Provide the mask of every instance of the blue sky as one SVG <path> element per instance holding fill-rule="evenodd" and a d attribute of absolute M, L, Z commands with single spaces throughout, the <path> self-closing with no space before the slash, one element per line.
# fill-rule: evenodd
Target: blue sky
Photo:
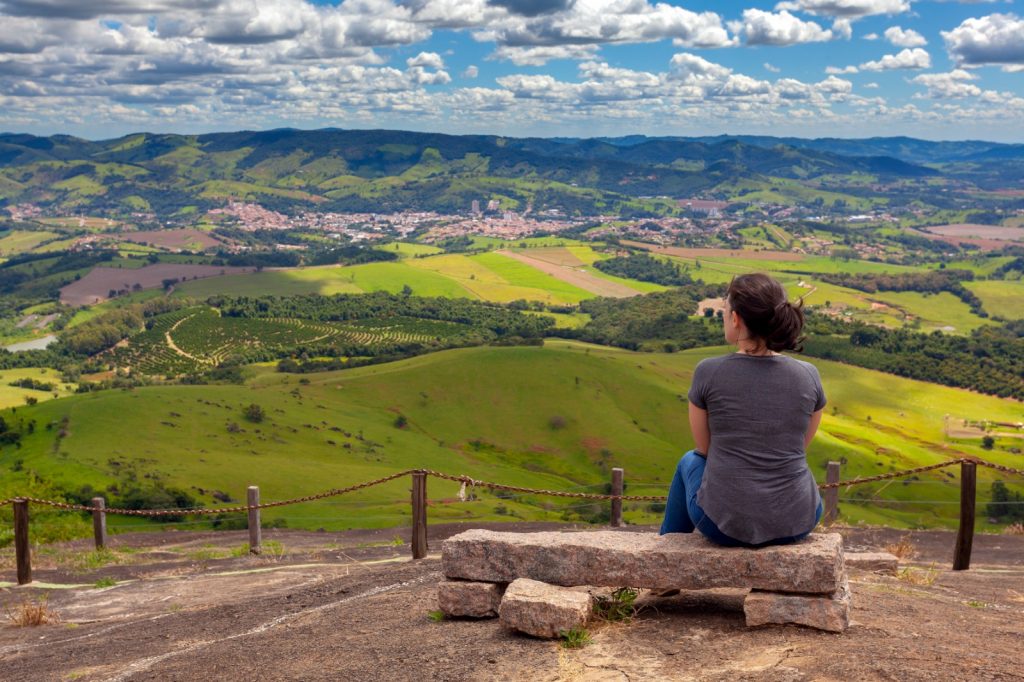
<path fill-rule="evenodd" d="M 527 136 L 759 134 L 853 137 L 908 135 L 930 139 L 985 139 L 1024 143 L 1024 13 L 1012 1 L 856 0 L 790 0 L 737 2 L 621 0 L 345 0 L 341 3 L 277 0 L 0 0 L 0 130 L 41 134 L 68 133 L 98 139 L 139 131 L 196 132 L 279 127 L 389 128 Z"/>

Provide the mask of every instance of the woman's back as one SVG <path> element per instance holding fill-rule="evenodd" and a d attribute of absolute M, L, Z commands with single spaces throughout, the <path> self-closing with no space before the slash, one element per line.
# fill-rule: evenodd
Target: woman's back
<path fill-rule="evenodd" d="M 783 355 L 758 356 L 735 353 L 705 360 L 698 365 L 689 394 L 690 403 L 706 411 L 711 438 L 704 478 L 697 496 L 698 503 L 721 530 L 736 539 L 753 544 L 798 534 L 813 526 L 819 496 L 815 482 L 806 462 L 804 440 L 812 414 L 824 406 L 825 398 L 817 370 L 811 364 Z"/>

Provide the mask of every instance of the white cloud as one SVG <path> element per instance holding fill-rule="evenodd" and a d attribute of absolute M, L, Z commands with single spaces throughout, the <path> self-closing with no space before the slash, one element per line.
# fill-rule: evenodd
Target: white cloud
<path fill-rule="evenodd" d="M 880 71 L 906 69 L 922 69 L 931 67 L 931 60 L 928 52 L 920 48 L 908 48 L 894 55 L 886 55 L 876 61 L 870 61 L 860 65 L 859 69 L 863 71 Z"/>
<path fill-rule="evenodd" d="M 920 47 L 927 44 L 927 40 L 919 33 L 911 29 L 905 30 L 898 26 L 888 27 L 884 33 L 886 39 L 895 46 L 907 48 Z"/>
<path fill-rule="evenodd" d="M 910 0 L 793 0 L 778 3 L 775 10 L 791 10 L 802 11 L 817 15 L 856 18 L 881 14 L 892 15 L 907 12 L 910 8 Z"/>
<path fill-rule="evenodd" d="M 772 73 L 780 73 L 781 69 L 771 64 L 771 63 L 766 62 L 761 66 L 766 70 Z"/>
<path fill-rule="evenodd" d="M 863 36 L 863 40 L 873 41 L 877 40 L 881 37 L 876 33 L 872 32 Z"/>
<path fill-rule="evenodd" d="M 444 62 L 442 58 L 439 54 L 432 52 L 421 52 L 414 57 L 407 59 L 406 62 L 408 67 L 418 67 L 440 69 L 444 69 Z"/>
<path fill-rule="evenodd" d="M 989 64 L 1000 64 L 1005 66 L 1007 70 L 1016 70 L 1015 66 L 1024 64 L 1024 20 L 1012 14 L 994 14 L 983 17 L 968 19 L 952 30 L 941 32 L 949 54 L 959 66 L 977 66 Z"/>
<path fill-rule="evenodd" d="M 877 89 L 881 86 L 876 82 L 870 82 L 862 85 L 866 89 Z"/>
<path fill-rule="evenodd" d="M 833 33 L 810 21 L 803 21 L 784 10 L 778 13 L 766 12 L 759 9 L 746 9 L 743 13 L 742 21 L 731 22 L 729 26 L 734 33 L 742 34 L 749 45 L 789 46 L 804 43 L 830 41 L 833 37 Z"/>
<path fill-rule="evenodd" d="M 977 78 L 966 70 L 957 69 L 948 73 L 922 74 L 913 78 L 910 82 L 925 86 L 927 90 L 927 96 L 936 99 L 947 99 L 954 98 L 975 97 L 982 94 L 982 90 L 971 82 Z"/>
<path fill-rule="evenodd" d="M 680 53 L 673 56 L 670 61 L 670 73 L 672 77 L 687 84 L 696 84 L 719 81 L 726 78 L 732 73 L 732 69 L 711 62 L 696 55 L 685 53 Z"/>
<path fill-rule="evenodd" d="M 520 66 L 541 66 L 552 60 L 566 59 L 583 60 L 594 58 L 598 49 L 595 45 L 555 45 L 551 46 L 499 46 L 488 59 L 508 61 Z"/>
<path fill-rule="evenodd" d="M 478 67 L 474 65 L 470 65 L 462 72 L 461 77 L 469 79 L 474 79 L 478 77 L 479 73 Z"/>
<path fill-rule="evenodd" d="M 840 67 L 827 66 L 825 70 L 826 74 L 834 75 L 855 74 L 859 72 L 858 67 L 850 65 L 852 66 Z"/>

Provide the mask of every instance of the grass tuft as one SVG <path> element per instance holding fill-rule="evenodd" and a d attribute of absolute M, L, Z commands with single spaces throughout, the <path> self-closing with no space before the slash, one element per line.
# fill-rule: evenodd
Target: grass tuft
<path fill-rule="evenodd" d="M 59 615 L 48 607 L 46 596 L 37 599 L 27 600 L 11 608 L 6 609 L 6 615 L 10 623 L 16 627 L 32 627 L 60 622 Z"/>
<path fill-rule="evenodd" d="M 636 589 L 628 587 L 623 587 L 616 590 L 608 597 L 599 596 L 595 599 L 594 608 L 595 617 L 608 622 L 630 622 L 637 612 L 635 604 L 638 594 Z"/>
<path fill-rule="evenodd" d="M 897 575 L 898 579 L 913 585 L 924 586 L 930 586 L 935 583 L 939 575 L 939 571 L 932 565 L 925 569 L 917 569 L 909 567 L 900 570 Z"/>
<path fill-rule="evenodd" d="M 117 585 L 117 580 L 111 577 L 102 577 L 94 582 L 94 588 L 105 588 L 112 587 Z"/>
<path fill-rule="evenodd" d="M 582 627 L 576 627 L 568 630 L 561 630 L 559 634 L 562 646 L 568 649 L 582 648 L 593 642 L 588 631 Z"/>
<path fill-rule="evenodd" d="M 427 613 L 427 617 L 430 621 L 435 622 L 439 622 L 444 621 L 446 617 L 443 611 L 439 610 L 432 610 Z"/>
<path fill-rule="evenodd" d="M 917 555 L 917 551 L 909 535 L 905 535 L 897 542 L 885 545 L 884 550 L 902 560 L 909 560 L 913 558 Z"/>
<path fill-rule="evenodd" d="M 1024 535 L 1024 522 L 1016 522 L 1008 525 L 1002 530 L 1002 534 L 1013 535 Z"/>

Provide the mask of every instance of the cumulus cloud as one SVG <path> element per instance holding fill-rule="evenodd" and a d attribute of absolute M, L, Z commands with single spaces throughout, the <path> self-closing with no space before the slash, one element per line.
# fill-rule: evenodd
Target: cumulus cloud
<path fill-rule="evenodd" d="M 898 26 L 888 27 L 884 33 L 885 38 L 895 46 L 907 48 L 920 47 L 927 44 L 927 40 L 919 33 L 911 29 L 905 30 Z"/>
<path fill-rule="evenodd" d="M 858 67 L 863 71 L 880 71 L 906 69 L 923 69 L 931 67 L 931 59 L 928 52 L 920 48 L 908 48 L 894 55 L 885 55 L 881 59 L 864 63 Z"/>
<path fill-rule="evenodd" d="M 683 8 L 663 3 L 651 4 L 645 0 L 578 0 L 565 11 L 533 17 L 513 15 L 493 21 L 473 34 L 477 40 L 497 43 L 498 47 L 558 46 L 648 42 L 669 39 L 679 46 L 707 48 L 735 45 L 737 39 L 730 37 L 719 16 L 712 12 L 696 13 Z"/>
<path fill-rule="evenodd" d="M 580 60 L 592 59 L 596 54 L 599 46 L 589 45 L 555 45 L 551 46 L 499 46 L 488 59 L 508 61 L 520 66 L 541 66 L 553 60 L 565 59 Z"/>
<path fill-rule="evenodd" d="M 784 10 L 777 13 L 767 12 L 756 8 L 743 10 L 742 21 L 731 22 L 729 26 L 734 33 L 742 34 L 749 45 L 787 46 L 804 43 L 829 41 L 834 37 L 832 32 L 811 21 L 803 21 Z"/>
<path fill-rule="evenodd" d="M 478 67 L 474 65 L 470 65 L 461 73 L 461 77 L 469 79 L 474 79 L 478 77 L 479 73 Z"/>
<path fill-rule="evenodd" d="M 1012 14 L 993 14 L 984 17 L 967 19 L 951 31 L 940 32 L 950 55 L 960 66 L 1003 65 L 1008 70 L 1016 70 L 1015 66 L 1024 65 L 1024 20 Z"/>
<path fill-rule="evenodd" d="M 796 10 L 818 15 L 853 18 L 882 14 L 891 15 L 902 13 L 910 9 L 910 0 L 793 0 L 781 2 L 776 5 L 776 10 Z"/>
<path fill-rule="evenodd" d="M 489 0 L 489 4 L 495 6 L 502 7 L 512 13 L 530 17 L 562 11 L 566 10 L 570 4 L 569 0 Z"/>
<path fill-rule="evenodd" d="M 954 98 L 975 97 L 982 94 L 982 90 L 972 82 L 977 78 L 966 70 L 957 69 L 947 73 L 922 74 L 913 78 L 910 82 L 922 85 L 927 88 L 927 96 L 936 99 L 947 99 Z"/>
<path fill-rule="evenodd" d="M 761 66 L 767 71 L 774 73 L 780 73 L 781 69 L 771 64 L 771 63 L 766 62 Z"/>

